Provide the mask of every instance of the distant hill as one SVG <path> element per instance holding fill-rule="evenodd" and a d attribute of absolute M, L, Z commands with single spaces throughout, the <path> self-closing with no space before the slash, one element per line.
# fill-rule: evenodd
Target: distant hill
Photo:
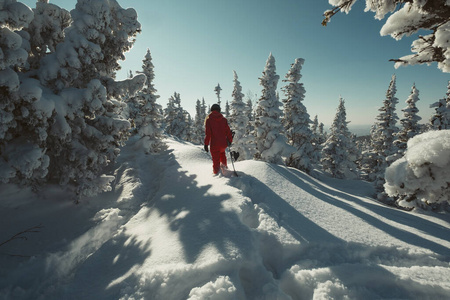
<path fill-rule="evenodd" d="M 352 125 L 351 122 L 348 126 L 349 130 L 357 136 L 366 136 L 370 134 L 370 129 L 372 125 Z"/>

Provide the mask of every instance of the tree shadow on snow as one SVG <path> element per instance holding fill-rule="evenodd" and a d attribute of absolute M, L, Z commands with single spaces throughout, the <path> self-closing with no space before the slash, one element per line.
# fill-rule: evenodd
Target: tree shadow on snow
<path fill-rule="evenodd" d="M 77 270 L 74 276 L 73 282 L 78 285 L 74 286 L 70 284 L 63 289 L 63 294 L 59 295 L 62 299 L 115 299 L 128 292 L 133 294 L 135 287 L 139 286 L 140 279 L 133 271 L 137 269 L 144 263 L 145 259 L 151 255 L 151 245 L 150 241 L 143 243 L 122 233 L 117 237 L 108 241 L 99 249 L 88 258 Z M 125 287 L 129 287 L 132 289 L 127 291 Z"/>
<path fill-rule="evenodd" d="M 345 242 L 343 240 L 335 236 L 312 221 L 307 217 L 302 214 L 273 191 L 266 185 L 253 176 L 240 172 L 244 175 L 240 178 L 229 183 L 243 190 L 244 194 L 252 200 L 252 202 L 261 206 L 267 214 L 277 221 L 278 225 L 284 228 L 295 238 L 302 243 L 309 243 L 319 240 L 324 243 L 335 244 L 341 244 Z"/>
<path fill-rule="evenodd" d="M 157 210 L 161 216 L 167 217 L 171 230 L 178 232 L 179 240 L 182 244 L 186 262 L 193 263 L 198 259 L 205 247 L 214 246 L 217 251 L 226 258 L 231 255 L 234 257 L 235 253 L 230 253 L 230 247 L 236 247 L 241 253 L 249 254 L 252 238 L 250 229 L 241 222 L 236 212 L 224 209 L 222 203 L 232 197 L 228 194 L 213 194 L 209 192 L 212 185 L 199 186 L 195 175 L 190 175 L 185 171 L 183 171 L 177 161 L 172 157 L 173 162 L 170 170 L 164 173 L 160 188 L 150 201 L 151 208 Z"/>
<path fill-rule="evenodd" d="M 305 174 L 297 170 L 284 168 L 285 167 L 270 165 L 274 170 L 295 185 L 321 200 L 328 203 L 345 210 L 360 218 L 375 227 L 406 243 L 432 250 L 436 253 L 444 256 L 446 260 L 450 260 L 450 249 L 432 241 L 426 239 L 416 234 L 396 227 L 389 224 L 373 215 L 368 214 L 349 204 L 339 200 L 338 197 L 351 202 L 368 209 L 372 212 L 380 216 L 401 224 L 416 228 L 423 231 L 427 234 L 447 241 L 450 234 L 449 229 L 419 217 L 411 213 L 374 203 L 364 201 L 344 192 L 336 190 L 332 190 L 319 182 L 312 179 Z"/>

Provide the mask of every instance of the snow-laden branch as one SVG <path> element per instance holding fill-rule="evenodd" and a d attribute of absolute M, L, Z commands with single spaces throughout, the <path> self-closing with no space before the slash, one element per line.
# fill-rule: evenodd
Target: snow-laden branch
<path fill-rule="evenodd" d="M 396 68 L 403 65 L 428 64 L 434 62 L 438 62 L 438 68 L 445 72 L 450 72 L 450 1 L 446 0 L 382 0 L 376 1 L 370 0 L 366 0 L 366 6 L 365 11 L 371 11 L 375 13 L 375 18 L 381 20 L 388 14 L 392 14 L 387 19 L 380 31 L 380 36 L 385 36 L 389 35 L 398 40 L 402 39 L 405 35 L 410 36 L 417 33 L 420 30 L 426 30 L 431 31 L 431 34 L 420 36 L 412 43 L 412 49 L 413 54 L 404 56 L 400 58 L 390 60 L 395 62 Z M 322 25 L 326 26 L 333 16 L 340 11 L 348 13 L 357 0 L 329 0 L 329 3 L 335 7 L 331 10 L 324 11 L 324 18 Z"/>

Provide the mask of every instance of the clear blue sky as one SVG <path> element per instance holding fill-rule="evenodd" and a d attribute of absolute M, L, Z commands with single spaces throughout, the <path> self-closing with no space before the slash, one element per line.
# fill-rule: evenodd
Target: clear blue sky
<path fill-rule="evenodd" d="M 436 64 L 429 66 L 412 66 L 395 69 L 390 59 L 410 54 L 411 36 L 398 41 L 390 37 L 382 37 L 378 34 L 385 21 L 375 20 L 372 12 L 363 13 L 365 1 L 358 1 L 348 16 L 339 12 L 326 27 L 321 26 L 324 11 L 331 8 L 327 0 L 224 0 L 118 0 L 122 7 L 133 7 L 137 11 L 142 28 L 134 47 L 126 56 L 126 61 L 122 62 L 123 70 L 118 73 L 119 80 L 125 78 L 130 70 L 140 70 L 146 50 L 150 49 L 155 67 L 155 86 L 160 96 L 159 103 L 165 107 L 168 99 L 175 91 L 181 94 L 181 105 L 194 116 L 196 100 L 204 97 L 209 106 L 216 102 L 215 87 L 220 82 L 222 101 L 232 100 L 233 70 L 237 71 L 244 93 L 261 94 L 259 80 L 270 52 L 274 55 L 280 80 L 278 84 L 279 89 L 283 84 L 282 80 L 296 58 L 305 58 L 305 63 L 302 72 L 302 81 L 306 90 L 305 105 L 312 119 L 317 113 L 320 122 L 330 124 L 334 118 L 340 94 L 344 99 L 347 111 L 347 120 L 354 124 L 372 124 L 384 99 L 392 74 L 397 74 L 398 115 L 402 118 L 402 110 L 414 82 L 420 92 L 419 113 L 426 122 L 431 114 L 430 104 L 445 96 L 450 75 L 437 69 Z M 70 10 L 75 7 L 76 0 L 49 1 Z M 33 8 L 35 1 L 22 1 Z"/>

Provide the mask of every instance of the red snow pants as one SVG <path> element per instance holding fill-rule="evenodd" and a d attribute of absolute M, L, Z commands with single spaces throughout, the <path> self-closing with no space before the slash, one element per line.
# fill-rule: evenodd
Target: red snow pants
<path fill-rule="evenodd" d="M 215 148 L 211 148 L 210 151 L 212 157 L 213 163 L 213 170 L 214 174 L 217 174 L 218 173 L 220 168 L 220 164 L 222 164 L 225 166 L 227 166 L 227 160 L 226 158 L 225 149 L 217 148 L 213 147 Z"/>

